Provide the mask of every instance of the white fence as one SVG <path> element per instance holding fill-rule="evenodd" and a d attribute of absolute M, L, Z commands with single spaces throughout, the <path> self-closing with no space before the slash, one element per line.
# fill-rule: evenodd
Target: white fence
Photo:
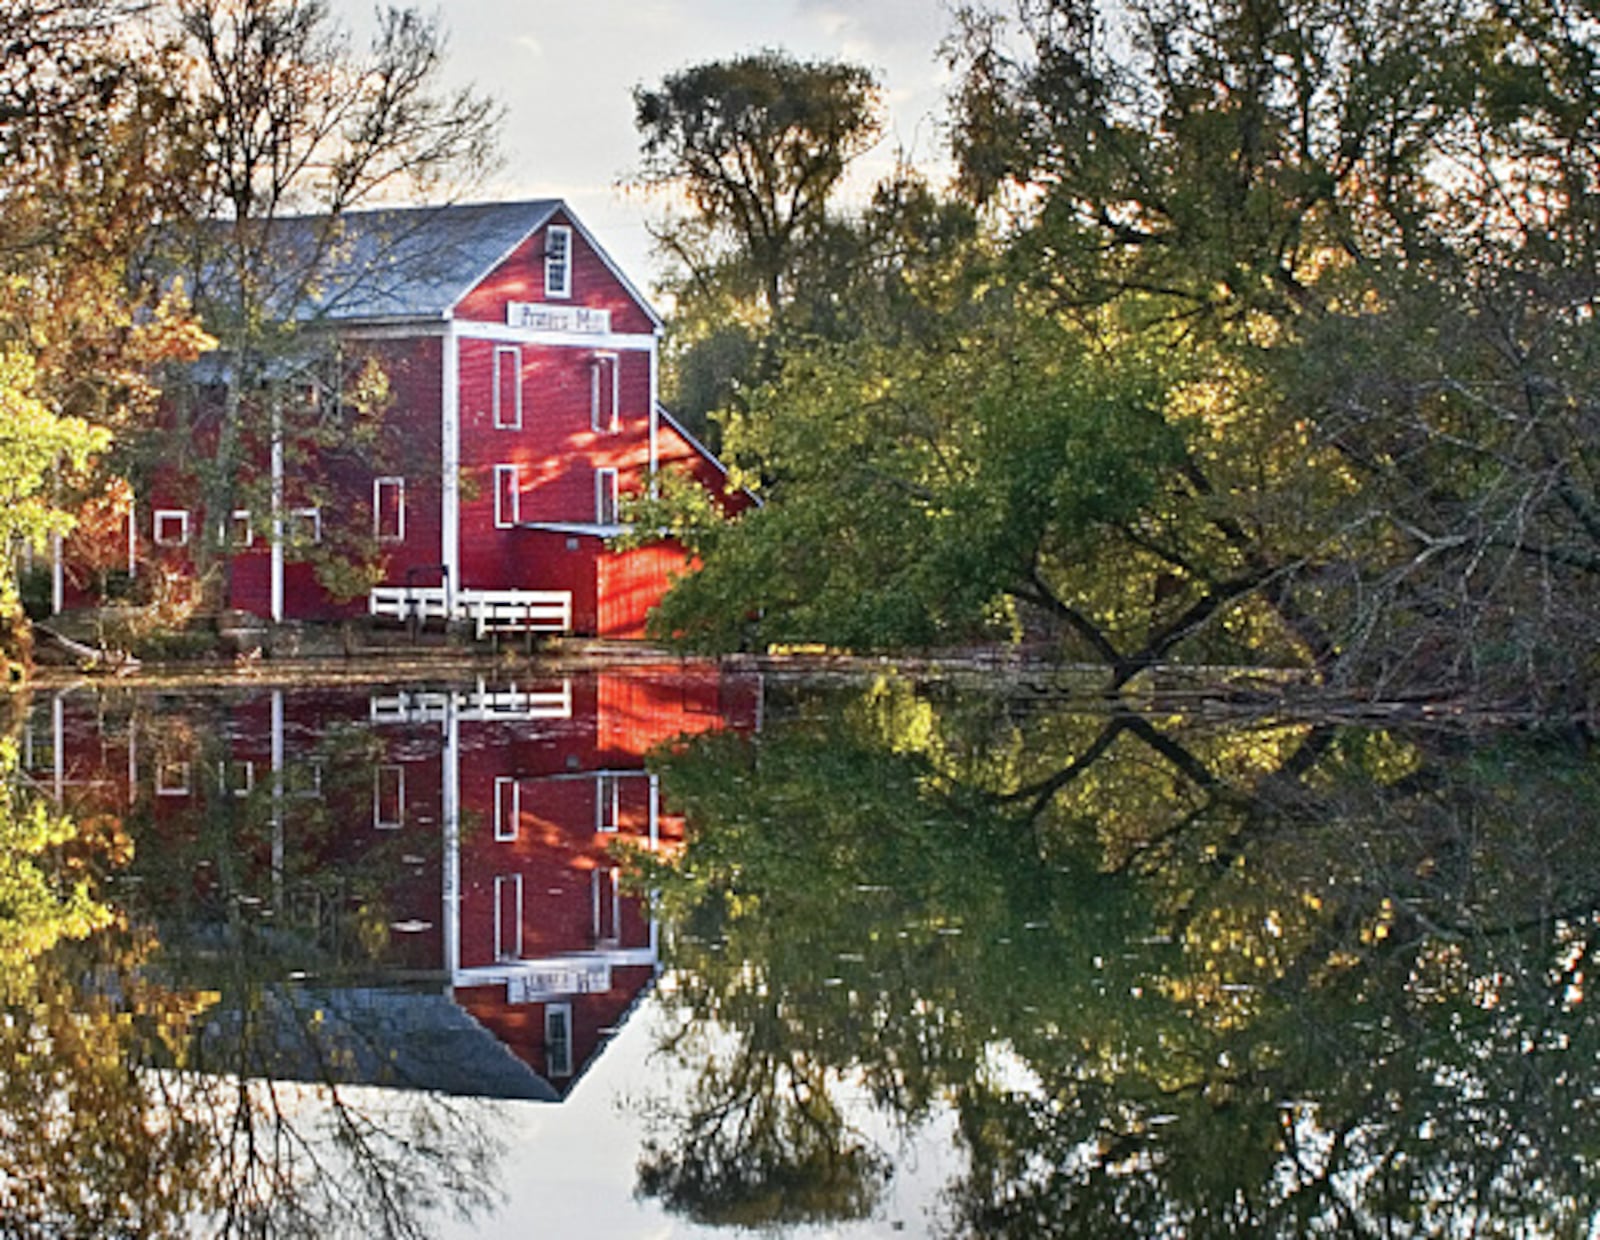
<path fill-rule="evenodd" d="M 569 591 L 495 590 L 462 589 L 451 601 L 444 587 L 380 586 L 371 591 L 368 608 L 372 616 L 394 619 L 405 623 L 460 619 L 472 621 L 479 639 L 491 632 L 570 632 L 572 627 L 572 597 Z"/>

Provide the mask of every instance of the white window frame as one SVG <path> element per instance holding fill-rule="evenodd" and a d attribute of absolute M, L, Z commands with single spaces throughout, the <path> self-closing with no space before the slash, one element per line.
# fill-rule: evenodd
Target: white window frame
<path fill-rule="evenodd" d="M 217 777 L 219 789 L 238 798 L 247 798 L 254 789 L 254 760 L 229 761 L 224 759 L 217 762 Z"/>
<path fill-rule="evenodd" d="M 572 227 L 565 225 L 550 225 L 546 231 L 544 285 L 545 299 L 569 299 L 572 295 L 572 274 L 573 260 Z"/>
<path fill-rule="evenodd" d="M 600 833 L 616 833 L 619 829 L 620 819 L 621 777 L 615 773 L 602 771 L 595 775 L 595 832 Z"/>
<path fill-rule="evenodd" d="M 597 867 L 591 871 L 592 935 L 596 945 L 620 943 L 621 934 L 621 902 L 620 869 L 613 867 Z"/>
<path fill-rule="evenodd" d="M 494 526 L 501 529 L 512 528 L 520 521 L 521 470 L 519 465 L 512 463 L 503 463 L 494 465 Z M 502 500 L 506 492 L 502 485 L 502 477 L 509 477 L 511 481 L 509 491 L 511 513 L 505 513 Z"/>
<path fill-rule="evenodd" d="M 285 541 L 289 546 L 300 547 L 319 545 L 322 541 L 322 517 L 320 506 L 292 507 L 288 512 L 288 520 L 285 532 Z M 303 522 L 309 523 L 310 538 L 302 536 L 299 524 Z"/>
<path fill-rule="evenodd" d="M 189 539 L 189 512 L 185 509 L 156 508 L 153 512 L 152 537 L 156 546 L 177 547 L 186 546 Z M 179 525 L 177 535 L 164 535 L 163 530 L 164 523 L 175 519 Z"/>
<path fill-rule="evenodd" d="M 523 394 L 521 350 L 519 346 L 496 345 L 494 351 L 492 374 L 493 387 L 492 398 L 493 425 L 497 429 L 519 430 L 523 426 Z M 503 408 L 502 397 L 503 385 L 501 367 L 506 356 L 510 357 L 515 379 L 513 389 L 513 407 L 509 412 Z"/>
<path fill-rule="evenodd" d="M 613 352 L 597 352 L 591 360 L 591 429 L 599 433 L 615 433 L 620 427 L 620 364 L 619 355 Z M 603 377 L 607 371 L 610 375 L 609 402 L 604 391 Z"/>
<path fill-rule="evenodd" d="M 373 516 L 375 540 L 379 542 L 404 542 L 406 521 L 405 480 L 403 476 L 381 476 L 375 478 L 373 484 Z M 396 532 L 385 534 L 382 522 L 383 509 L 382 494 L 385 486 L 392 486 L 397 490 L 396 507 L 398 518 L 398 527 Z"/>
<path fill-rule="evenodd" d="M 595 472 L 595 524 L 603 526 L 611 526 L 618 523 L 619 503 L 619 471 L 612 467 L 600 467 Z M 607 520 L 607 508 L 611 519 Z"/>
<path fill-rule="evenodd" d="M 234 549 L 248 549 L 254 545 L 254 525 L 251 512 L 248 508 L 231 510 L 227 534 L 227 545 Z"/>
<path fill-rule="evenodd" d="M 521 813 L 521 786 L 514 777 L 495 777 L 494 784 L 495 802 L 495 841 L 514 841 L 518 835 Z"/>
<path fill-rule="evenodd" d="M 374 768 L 373 813 L 373 827 L 380 830 L 396 830 L 403 827 L 406 815 L 405 772 L 404 766 L 399 764 L 380 764 Z M 384 799 L 384 779 L 387 774 L 395 779 L 395 795 L 396 815 L 392 818 L 385 818 L 383 813 Z"/>
<path fill-rule="evenodd" d="M 524 901 L 523 875 L 517 874 L 495 876 L 493 884 L 494 910 L 494 958 L 497 962 L 522 959 L 523 949 Z M 514 900 L 514 942 L 509 945 L 504 942 L 503 931 L 506 925 L 505 903 L 507 891 L 511 893 Z"/>
<path fill-rule="evenodd" d="M 185 797 L 190 795 L 191 775 L 191 763 L 186 760 L 166 760 L 155 763 L 155 792 L 158 797 Z"/>
<path fill-rule="evenodd" d="M 547 1074 L 551 1077 L 567 1077 L 573 1075 L 573 1040 L 572 1005 L 568 1003 L 552 1003 L 545 1006 L 545 1053 Z M 561 1052 L 559 1059 L 555 1053 L 558 1046 Z"/>

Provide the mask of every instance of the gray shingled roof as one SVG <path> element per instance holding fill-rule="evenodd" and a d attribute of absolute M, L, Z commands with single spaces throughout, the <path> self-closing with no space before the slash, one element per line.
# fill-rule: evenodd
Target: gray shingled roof
<path fill-rule="evenodd" d="M 532 233 L 543 226 L 564 205 L 559 199 L 373 210 L 334 217 L 312 216 L 283 218 L 272 224 L 272 246 L 286 280 L 280 292 L 287 316 L 303 322 L 444 318 L 457 301 Z M 312 274 L 298 292 L 305 272 Z"/>

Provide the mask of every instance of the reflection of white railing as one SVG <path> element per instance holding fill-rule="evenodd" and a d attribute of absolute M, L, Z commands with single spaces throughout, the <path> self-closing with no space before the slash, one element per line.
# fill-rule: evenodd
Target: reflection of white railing
<path fill-rule="evenodd" d="M 489 688 L 482 680 L 474 689 L 459 691 L 422 690 L 374 695 L 370 704 L 370 718 L 373 723 L 438 723 L 446 721 L 452 708 L 458 721 L 483 722 L 570 718 L 572 713 L 572 692 L 570 680 L 564 680 L 558 689 L 523 690 L 515 686 Z"/>
<path fill-rule="evenodd" d="M 492 631 L 540 632 L 570 632 L 572 625 L 572 597 L 569 591 L 495 590 L 463 589 L 456 594 L 453 607 L 444 587 L 378 586 L 369 595 L 369 614 L 403 622 L 458 619 L 472 620 L 479 638 Z"/>

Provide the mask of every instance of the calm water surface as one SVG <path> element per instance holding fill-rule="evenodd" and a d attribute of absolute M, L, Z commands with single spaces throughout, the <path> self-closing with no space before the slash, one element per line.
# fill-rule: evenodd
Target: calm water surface
<path fill-rule="evenodd" d="M 1600 1221 L 1600 1043 L 1588 998 L 1600 910 L 1599 774 L 1583 737 L 1233 717 L 1153 701 L 1137 712 L 1086 711 L 1044 680 L 1000 685 L 893 676 L 824 682 L 678 664 L 458 683 L 159 691 L 99 684 L 37 694 L 12 726 L 11 797 L 0 817 L 0 1235 L 700 1236 L 745 1230 L 827 1236 L 1592 1235 Z"/>

